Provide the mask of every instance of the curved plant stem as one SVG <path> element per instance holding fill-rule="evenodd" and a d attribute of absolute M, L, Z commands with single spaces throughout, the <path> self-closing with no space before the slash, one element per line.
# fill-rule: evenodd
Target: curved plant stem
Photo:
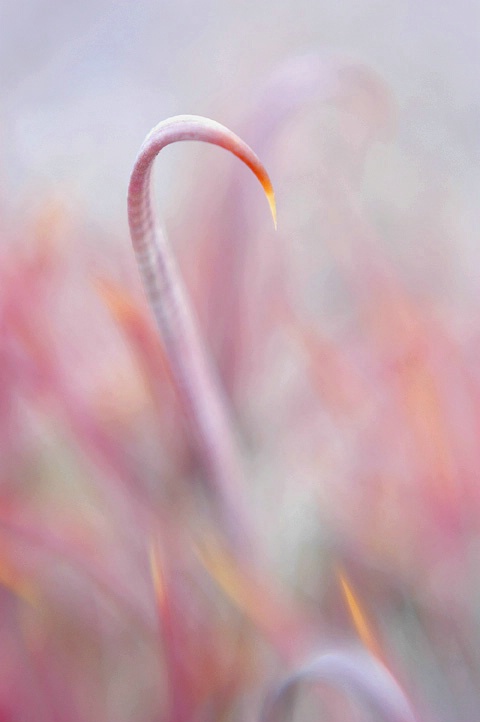
<path fill-rule="evenodd" d="M 225 531 L 233 542 L 247 541 L 246 523 L 241 507 L 242 476 L 237 455 L 235 439 L 224 398 L 203 347 L 194 314 L 189 304 L 181 277 L 164 233 L 159 224 L 154 209 L 151 184 L 151 171 L 156 156 L 166 145 L 183 140 L 195 140 L 210 143 L 227 149 L 244 162 L 258 178 L 268 199 L 273 218 L 276 223 L 274 193 L 268 174 L 258 158 L 248 145 L 226 128 L 218 123 L 203 117 L 186 115 L 171 118 L 160 123 L 147 136 L 140 150 L 131 176 L 128 195 L 128 213 L 131 236 L 145 290 L 163 338 L 172 374 L 187 418 L 196 440 L 206 486 L 221 513 Z"/>
<path fill-rule="evenodd" d="M 267 701 L 262 717 L 262 722 L 278 722 L 283 719 L 292 719 L 296 692 L 302 682 L 319 683 L 338 689 L 358 703 L 362 703 L 375 713 L 375 719 L 382 719 L 386 722 L 416 722 L 417 717 L 410 702 L 399 684 L 388 670 L 373 654 L 361 647 L 357 648 L 353 647 L 324 653 L 289 676 L 275 691 Z"/>

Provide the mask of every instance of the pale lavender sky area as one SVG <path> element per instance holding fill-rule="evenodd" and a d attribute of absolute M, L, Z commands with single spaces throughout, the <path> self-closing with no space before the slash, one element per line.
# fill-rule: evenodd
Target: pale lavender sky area
<path fill-rule="evenodd" d="M 478 197 L 480 154 L 479 126 L 480 116 L 480 46 L 477 40 L 480 23 L 480 5 L 473 0 L 462 0 L 458 3 L 405 0 L 396 3 L 367 0 L 324 2 L 298 0 L 294 2 L 194 0 L 128 2 L 124 0 L 63 0 L 0 0 L 0 161 L 3 201 L 17 209 L 39 188 L 68 188 L 93 218 L 116 228 L 123 220 L 125 190 L 132 161 L 145 134 L 157 121 L 172 114 L 188 112 L 210 115 L 234 127 L 254 97 L 260 81 L 291 55 L 330 48 L 345 51 L 372 65 L 387 81 L 400 108 L 397 143 L 450 178 L 472 215 L 466 222 L 479 225 L 474 199 Z"/>

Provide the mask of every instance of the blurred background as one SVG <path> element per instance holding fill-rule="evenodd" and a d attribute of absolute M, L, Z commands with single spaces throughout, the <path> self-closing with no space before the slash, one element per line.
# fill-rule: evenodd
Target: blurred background
<path fill-rule="evenodd" d="M 118 722 L 261 719 L 266 699 L 314 656 L 340 649 L 346 664 L 324 657 L 329 683 L 300 696 L 294 711 L 279 699 L 278 719 L 403 719 L 459 721 L 475 720 L 480 699 L 480 513 L 479 134 L 480 6 L 474 2 L 256 2 L 193 0 L 139 2 L 0 0 L 0 694 L 0 720 L 114 720 Z M 210 116 L 242 136 L 265 162 L 277 194 L 278 229 L 275 233 L 258 183 L 238 161 L 219 149 L 187 143 L 165 149 L 156 165 L 156 197 L 229 410 L 245 478 L 237 491 L 238 514 L 248 519 L 252 554 L 231 548 L 215 500 L 205 495 L 197 452 L 173 384 L 168 359 L 144 299 L 128 234 L 125 196 L 134 159 L 145 134 L 161 119 L 184 112 Z"/>
<path fill-rule="evenodd" d="M 478 100 L 475 85 L 480 53 L 476 39 L 478 5 L 464 0 L 453 8 L 450 3 L 354 3 L 254 3 L 244 2 L 110 3 L 102 1 L 93 3 L 2 2 L 1 61 L 3 164 L 14 201 L 47 185 L 55 189 L 68 183 L 70 192 L 88 207 L 89 217 L 118 226 L 123 218 L 122 192 L 141 138 L 159 119 L 179 113 L 216 114 L 223 122 L 237 124 L 259 90 L 259 84 L 287 57 L 313 51 L 345 51 L 372 65 L 386 79 L 400 111 L 397 142 L 436 173 L 445 173 L 461 195 L 476 197 Z"/>

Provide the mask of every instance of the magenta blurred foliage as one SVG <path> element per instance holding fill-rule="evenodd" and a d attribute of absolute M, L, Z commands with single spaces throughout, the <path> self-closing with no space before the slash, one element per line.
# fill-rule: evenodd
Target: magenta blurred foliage
<path fill-rule="evenodd" d="M 469 106 L 468 82 L 455 84 L 463 53 L 472 47 L 466 16 L 427 3 L 417 19 L 417 3 L 405 3 L 379 19 L 377 44 L 342 42 L 356 52 L 337 51 L 317 29 L 307 36 L 318 51 L 292 54 L 287 28 L 298 27 L 291 4 L 266 4 L 251 35 L 259 47 L 242 62 L 212 28 L 227 23 L 233 38 L 235 18 L 211 1 L 200 31 L 192 2 L 133 10 L 126 2 L 59 6 L 45 2 L 0 5 L 12 32 L 37 21 L 41 38 L 24 52 L 1 45 L 5 104 L 0 125 L 0 721 L 209 722 L 269 719 L 396 720 L 459 722 L 475 719 L 480 701 L 479 557 L 480 543 L 480 402 L 477 247 L 474 198 L 478 142 L 468 132 L 478 106 Z M 135 152 L 149 126 L 178 110 L 188 98 L 199 111 L 225 122 L 251 145 L 268 168 L 277 192 L 278 232 L 274 231 L 255 183 L 228 155 L 189 144 L 158 162 L 159 202 L 206 341 L 225 391 L 248 480 L 238 497 L 249 513 L 256 546 L 247 560 L 232 552 L 200 483 L 201 471 L 157 332 L 142 292 L 127 234 L 123 196 Z M 451 123 L 432 120 L 437 105 L 446 110 L 442 76 L 462 109 Z M 230 73 L 209 77 L 204 49 L 209 38 Z M 448 50 L 441 76 L 429 77 L 426 48 Z M 462 27 L 443 40 L 426 26 L 434 10 L 441 30 L 462 16 Z M 396 62 L 387 46 L 389 22 L 402 24 L 394 40 L 403 53 Z M 329 30 L 340 26 L 334 4 L 317 13 Z M 61 73 L 64 96 L 39 97 Z M 246 28 L 252 6 L 236 9 L 239 28 Z M 361 27 L 371 30 L 373 8 L 367 2 Z M 395 77 L 395 63 L 403 58 L 411 72 Z M 112 121 L 105 127 L 99 108 L 111 106 Z M 181 37 L 185 54 L 175 63 Z"/>

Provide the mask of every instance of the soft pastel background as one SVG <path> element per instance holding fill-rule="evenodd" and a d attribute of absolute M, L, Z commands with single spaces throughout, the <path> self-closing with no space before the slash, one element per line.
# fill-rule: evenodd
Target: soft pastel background
<path fill-rule="evenodd" d="M 417 720 L 463 722 L 476 719 L 480 702 L 480 408 L 479 187 L 480 183 L 479 4 L 471 2 L 179 2 L 0 2 L 0 720 L 137 722 L 259 720 L 274 689 L 318 655 L 340 694 L 324 683 L 300 696 L 294 712 L 280 699 L 277 718 L 350 720 L 413 719 L 396 697 L 405 694 Z M 166 149 L 157 163 L 157 199 L 226 395 L 245 470 L 237 507 L 246 509 L 254 540 L 247 558 L 230 550 L 213 504 L 202 492 L 201 471 L 140 286 L 128 235 L 125 201 L 129 175 L 141 141 L 155 122 L 180 112 L 212 116 L 243 136 L 265 161 L 277 192 L 278 232 L 274 232 L 260 188 L 237 160 L 216 149 L 187 144 Z"/>

